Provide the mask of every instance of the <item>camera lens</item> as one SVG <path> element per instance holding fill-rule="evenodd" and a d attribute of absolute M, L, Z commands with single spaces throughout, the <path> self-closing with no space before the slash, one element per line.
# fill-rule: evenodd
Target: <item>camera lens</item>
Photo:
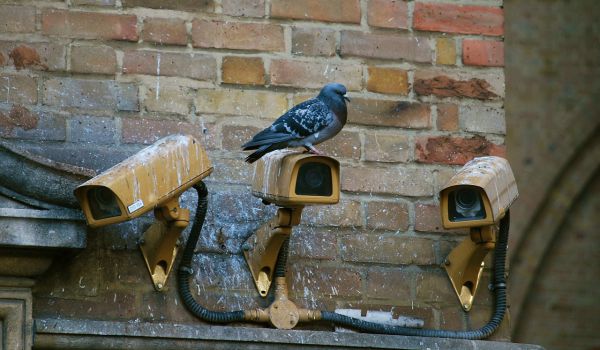
<path fill-rule="evenodd" d="M 117 200 L 113 193 L 108 189 L 104 187 L 96 187 L 88 190 L 88 198 L 91 212 L 93 217 L 97 220 L 118 216 L 122 213 L 117 202 Z"/>
<path fill-rule="evenodd" d="M 314 162 L 302 164 L 298 172 L 296 187 L 296 194 L 301 195 L 328 196 L 332 195 L 332 184 L 331 169 L 326 164 Z"/>
<path fill-rule="evenodd" d="M 479 189 L 469 188 L 465 188 L 463 187 L 449 193 L 449 202 L 448 206 L 449 212 L 449 219 L 452 221 L 460 221 L 484 219 L 486 217 L 485 208 L 483 207 L 481 195 Z"/>
<path fill-rule="evenodd" d="M 477 193 L 473 190 L 464 189 L 457 191 L 456 196 L 456 207 L 459 212 L 463 211 L 464 212 L 472 210 L 474 206 L 478 205 L 478 197 Z"/>

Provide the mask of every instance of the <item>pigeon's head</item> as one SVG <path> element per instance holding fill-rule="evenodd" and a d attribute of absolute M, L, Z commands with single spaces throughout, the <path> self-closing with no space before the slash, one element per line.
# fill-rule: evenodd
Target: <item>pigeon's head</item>
<path fill-rule="evenodd" d="M 341 102 L 345 104 L 344 100 L 349 101 L 351 100 L 346 96 L 347 90 L 345 86 L 341 84 L 337 83 L 330 83 L 325 85 L 321 91 L 318 97 L 324 97 L 332 100 Z"/>

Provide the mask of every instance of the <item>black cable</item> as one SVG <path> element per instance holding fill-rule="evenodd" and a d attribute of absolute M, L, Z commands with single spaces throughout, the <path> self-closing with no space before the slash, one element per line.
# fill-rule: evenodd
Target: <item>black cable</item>
<path fill-rule="evenodd" d="M 280 249 L 278 257 L 276 262 L 274 274 L 274 278 L 281 277 L 285 277 L 287 270 L 287 263 L 289 248 L 289 243 L 290 239 L 288 236 L 283 243 Z"/>
<path fill-rule="evenodd" d="M 467 339 L 483 339 L 489 337 L 498 328 L 504 317 L 507 304 L 506 289 L 505 266 L 507 250 L 509 225 L 510 223 L 509 211 L 500 222 L 499 236 L 496 245 L 494 255 L 494 278 L 493 291 L 495 295 L 495 305 L 494 312 L 489 322 L 485 325 L 477 330 L 465 331 L 454 331 L 442 330 L 422 329 L 385 325 L 369 322 L 328 311 L 321 311 L 323 320 L 332 322 L 341 325 L 368 332 L 398 335 L 432 337 Z"/>
<path fill-rule="evenodd" d="M 198 317 L 206 321 L 211 322 L 224 323 L 240 321 L 244 321 L 244 311 L 241 310 L 237 311 L 225 312 L 211 311 L 198 304 L 193 297 L 190 291 L 189 279 L 193 273 L 191 266 L 195 248 L 197 243 L 205 220 L 208 203 L 207 197 L 208 193 L 206 185 L 201 181 L 192 187 L 198 192 L 198 199 L 197 208 L 193 224 L 186 245 L 185 245 L 178 271 L 178 288 L 180 296 L 188 310 Z"/>

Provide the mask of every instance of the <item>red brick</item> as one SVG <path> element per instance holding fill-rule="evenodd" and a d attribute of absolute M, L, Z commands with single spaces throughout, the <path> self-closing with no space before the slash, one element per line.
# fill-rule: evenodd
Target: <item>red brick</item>
<path fill-rule="evenodd" d="M 66 53 L 66 48 L 63 44 L 55 43 L 31 42 L 7 41 L 0 41 L 0 65 L 6 65 L 13 64 L 17 70 L 26 67 L 30 69 L 38 69 L 56 71 L 64 70 L 66 67 L 65 59 Z M 34 50 L 33 60 L 24 54 L 23 47 L 28 51 Z"/>
<path fill-rule="evenodd" d="M 112 14 L 92 12 L 76 12 L 64 10 L 46 9 L 42 11 L 42 30 L 45 35 L 54 35 L 77 38 L 88 39 L 100 39 L 117 40 L 138 41 L 137 26 L 137 19 L 135 15 L 128 15 Z"/>
<path fill-rule="evenodd" d="M 408 208 L 406 204 L 394 202 L 371 201 L 367 203 L 367 227 L 373 229 L 381 229 L 399 231 L 407 231 L 409 219 Z"/>
<path fill-rule="evenodd" d="M 503 13 L 502 9 L 497 7 L 479 6 L 461 5 L 438 3 L 428 3 L 416 2 L 413 17 L 413 27 L 418 30 L 470 34 L 478 34 L 499 36 L 503 34 Z"/>
<path fill-rule="evenodd" d="M 367 90 L 374 92 L 393 94 L 407 95 L 409 86 L 408 81 L 408 75 L 406 70 L 392 68 L 376 67 L 368 67 L 368 71 Z"/>
<path fill-rule="evenodd" d="M 400 0 L 369 0 L 367 11 L 368 15 L 367 19 L 370 26 L 388 28 L 395 28 L 408 29 L 408 6 L 406 1 Z"/>
<path fill-rule="evenodd" d="M 66 124 L 65 117 L 51 113 L 43 112 L 35 112 L 19 105 L 13 105 L 10 110 L 0 110 L 0 137 L 30 140 L 57 141 L 64 141 L 66 138 Z"/>
<path fill-rule="evenodd" d="M 411 156 L 409 141 L 407 135 L 376 133 L 368 133 L 365 135 L 364 160 L 368 161 L 385 162 L 407 162 Z"/>
<path fill-rule="evenodd" d="M 223 57 L 222 68 L 222 83 L 255 85 L 265 85 L 265 72 L 263 60 L 259 57 L 239 57 L 230 56 L 226 57 Z"/>
<path fill-rule="evenodd" d="M 0 74 L 0 101 L 8 103 L 27 104 L 34 104 L 38 101 L 37 83 L 34 78 L 27 76 L 7 74 Z"/>
<path fill-rule="evenodd" d="M 482 100 L 490 100 L 498 97 L 498 95 L 494 92 L 492 87 L 485 79 L 473 78 L 466 80 L 457 80 L 447 76 L 441 75 L 430 78 L 420 79 L 418 75 L 416 75 L 413 87 L 416 94 L 421 95 L 434 95 L 442 97 L 464 97 Z"/>
<path fill-rule="evenodd" d="M 438 104 L 437 107 L 437 118 L 436 125 L 438 130 L 443 131 L 457 131 L 459 126 L 459 110 L 458 105 L 452 104 Z"/>
<path fill-rule="evenodd" d="M 28 33 L 35 32 L 36 14 L 36 7 L 30 6 L 0 5 L 0 32 L 7 33 Z"/>
<path fill-rule="evenodd" d="M 479 66 L 496 66 L 500 67 L 504 66 L 504 43 L 499 41 L 493 41 L 470 39 L 464 39 L 462 46 L 463 50 L 462 57 L 463 64 Z"/>
<path fill-rule="evenodd" d="M 366 33 L 355 31 L 341 31 L 341 56 L 354 56 L 370 58 L 376 58 L 396 60 L 404 60 L 420 62 L 432 62 L 433 51 L 430 46 L 428 39 L 423 37 L 417 37 L 406 34 Z"/>
<path fill-rule="evenodd" d="M 416 288 L 416 298 L 419 303 L 434 303 L 452 305 L 458 302 L 458 299 L 452 287 L 450 280 L 445 273 L 440 267 L 437 271 L 424 271 L 417 273 L 416 280 L 417 283 Z"/>
<path fill-rule="evenodd" d="M 144 21 L 144 26 L 141 35 L 141 39 L 145 41 L 154 42 L 161 44 L 186 45 L 187 43 L 187 32 L 184 21 L 179 19 L 159 18 L 146 18 Z"/>
<path fill-rule="evenodd" d="M 431 204 L 417 203 L 415 206 L 415 231 L 426 232 L 443 232 L 445 231 L 442 225 L 440 206 L 435 204 Z"/>
<path fill-rule="evenodd" d="M 271 0 L 271 17 L 278 18 L 288 18 L 304 20 L 311 20 L 331 22 L 356 23 L 360 23 L 361 12 L 359 0 L 329 0 L 325 1 L 317 0 Z"/>
<path fill-rule="evenodd" d="M 171 120 L 145 119 L 124 118 L 122 120 L 122 142 L 127 143 L 151 144 L 161 138 L 172 134 L 181 133 L 190 134 L 194 136 L 199 140 L 203 140 L 200 126 L 186 122 Z"/>
<path fill-rule="evenodd" d="M 264 17 L 265 13 L 265 0 L 222 0 L 222 10 L 224 14 L 232 16 L 251 17 Z"/>
<path fill-rule="evenodd" d="M 411 291 L 414 283 L 414 273 L 408 269 L 404 268 L 384 269 L 370 269 L 367 276 L 367 297 L 375 299 L 384 299 L 400 303 L 404 303 L 408 300 L 412 300 L 412 295 Z"/>
<path fill-rule="evenodd" d="M 360 296 L 361 292 L 361 276 L 359 272 L 350 268 L 319 266 L 303 266 L 291 265 L 289 274 L 291 280 L 290 289 L 294 294 L 304 296 L 308 293 L 315 296 L 322 297 L 336 296 L 345 297 L 353 297 Z"/>
<path fill-rule="evenodd" d="M 417 138 L 415 150 L 415 158 L 418 162 L 425 163 L 437 163 L 459 165 L 463 165 L 468 161 L 475 157 L 492 155 L 495 156 L 505 156 L 505 146 L 501 145 L 497 145 L 480 136 L 475 136 L 471 138 L 467 138 L 444 136 L 422 136 Z"/>
<path fill-rule="evenodd" d="M 75 72 L 84 73 L 115 74 L 117 70 L 116 54 L 114 48 L 107 46 L 96 46 L 87 45 L 83 46 L 73 46 L 71 49 L 71 71 Z"/>
<path fill-rule="evenodd" d="M 281 52 L 285 50 L 283 27 L 275 24 L 252 23 L 246 22 L 230 22 L 199 20 L 194 20 L 192 26 L 192 41 L 194 47 L 211 48 L 239 49 L 244 50 L 269 51 Z"/>
<path fill-rule="evenodd" d="M 341 248 L 343 260 L 353 262 L 376 263 L 383 263 L 401 265 L 431 265 L 436 263 L 434 246 L 435 240 L 401 235 L 354 234 L 343 237 Z"/>
<path fill-rule="evenodd" d="M 362 70 L 360 66 L 355 65 L 309 62 L 298 61 L 282 59 L 276 59 L 271 61 L 270 72 L 271 85 L 290 86 L 312 88 L 322 88 L 326 83 L 337 82 L 344 84 L 348 90 L 360 90 L 362 82 Z"/>
<path fill-rule="evenodd" d="M 421 197 L 422 196 L 431 196 L 433 193 L 433 175 L 431 171 L 423 168 L 414 168 L 396 167 L 390 168 L 368 167 L 356 167 L 348 166 L 342 168 L 341 181 L 342 190 L 353 192 L 366 193 L 396 194 L 400 195 Z"/>
<path fill-rule="evenodd" d="M 153 0 L 122 0 L 123 7 L 142 7 L 160 9 L 168 9 L 195 12 L 214 12 L 214 0 L 179 0 L 175 1 Z"/>
<path fill-rule="evenodd" d="M 292 27 L 292 53 L 297 55 L 314 56 L 334 56 L 336 53 L 336 46 L 335 31 L 330 29 L 318 28 L 319 29 L 311 28 Z"/>
<path fill-rule="evenodd" d="M 212 81 L 216 79 L 216 61 L 214 57 L 202 54 L 192 53 L 167 52 L 155 51 L 144 51 L 128 50 L 124 52 L 123 63 L 123 74 L 144 74 L 166 76 L 178 76 L 202 80 Z"/>
<path fill-rule="evenodd" d="M 349 123 L 364 125 L 385 126 L 420 129 L 426 129 L 431 127 L 430 114 L 430 106 L 426 104 L 413 103 L 404 101 L 386 100 L 380 100 L 357 98 L 353 98 L 348 107 L 349 112 L 348 119 Z"/>

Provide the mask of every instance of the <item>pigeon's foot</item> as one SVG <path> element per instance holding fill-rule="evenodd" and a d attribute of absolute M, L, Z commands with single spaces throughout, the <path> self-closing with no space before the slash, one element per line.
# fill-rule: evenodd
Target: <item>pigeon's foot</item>
<path fill-rule="evenodd" d="M 305 146 L 306 150 L 307 148 L 307 153 L 309 153 L 319 155 L 324 155 L 324 153 L 320 151 L 313 146 Z"/>

